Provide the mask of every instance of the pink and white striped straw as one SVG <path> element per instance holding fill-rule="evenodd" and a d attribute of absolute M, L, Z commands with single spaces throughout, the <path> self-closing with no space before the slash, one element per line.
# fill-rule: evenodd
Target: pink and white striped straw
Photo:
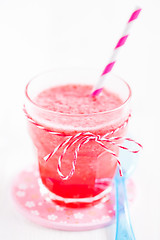
<path fill-rule="evenodd" d="M 96 96 L 100 94 L 103 89 L 104 85 L 105 78 L 107 73 L 111 72 L 111 71 L 115 64 L 117 60 L 118 54 L 121 48 L 125 43 L 130 33 L 131 28 L 133 23 L 138 17 L 141 10 L 141 8 L 137 7 L 136 7 L 128 21 L 125 28 L 121 38 L 119 40 L 111 56 L 110 60 L 108 64 L 105 68 L 101 75 L 100 79 L 99 80 L 94 88 L 93 93 L 92 91 L 92 96 Z"/>

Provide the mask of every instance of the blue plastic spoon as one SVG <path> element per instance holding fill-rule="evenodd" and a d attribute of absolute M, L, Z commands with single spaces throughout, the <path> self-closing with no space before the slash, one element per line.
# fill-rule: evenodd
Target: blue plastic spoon
<path fill-rule="evenodd" d="M 120 159 L 122 159 L 121 164 L 122 162 L 123 175 L 124 176 L 120 177 L 118 169 L 115 178 L 116 199 L 116 235 L 115 240 L 135 240 L 135 236 L 133 230 L 130 217 L 128 203 L 126 186 L 125 181 L 131 174 L 135 168 L 136 166 L 138 157 L 133 157 L 133 155 L 125 153 L 123 153 L 122 156 L 120 154 Z"/>
<path fill-rule="evenodd" d="M 135 238 L 131 223 L 129 212 L 127 196 L 125 180 L 125 177 L 121 177 L 117 176 L 115 177 L 116 193 L 116 235 L 115 239 L 118 240 L 135 240 Z M 119 174 L 118 172 L 117 175 Z"/>

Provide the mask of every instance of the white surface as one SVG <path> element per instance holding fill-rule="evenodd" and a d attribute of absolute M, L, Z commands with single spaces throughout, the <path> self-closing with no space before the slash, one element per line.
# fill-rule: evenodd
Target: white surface
<path fill-rule="evenodd" d="M 31 223 L 14 210 L 9 195 L 9 189 L 12 177 L 21 169 L 34 161 L 32 156 L 31 145 L 25 126 L 25 121 L 22 110 L 24 90 L 24 86 L 33 75 L 44 70 L 54 67 L 64 66 L 68 67 L 77 66 L 97 67 L 103 69 L 117 40 L 120 35 L 136 1 L 120 0 L 109 1 L 103 0 L 96 1 L 86 0 L 77 1 L 71 0 L 34 0 L 22 1 L 0 0 L 0 7 L 0 82 L 0 107 L 1 111 L 0 122 L 0 239 L 7 240 L 38 240 L 45 239 L 64 240 L 81 239 L 85 240 L 92 239 L 110 240 L 114 239 L 114 226 L 97 230 L 85 232 L 65 232 L 46 229 Z M 160 211 L 159 204 L 160 200 L 159 175 L 160 170 L 159 149 L 160 122 L 159 109 L 160 96 L 159 79 L 160 33 L 159 29 L 160 15 L 160 0 L 141 1 L 143 9 L 141 16 L 133 28 L 132 33 L 120 55 L 120 59 L 114 69 L 114 73 L 123 77 L 131 85 L 133 92 L 133 115 L 130 125 L 130 129 L 134 134 L 135 138 L 143 144 L 144 148 L 139 164 L 134 177 L 138 187 L 138 192 L 136 201 L 131 211 L 132 220 L 137 240 L 160 240 L 160 223 L 159 219 Z"/>

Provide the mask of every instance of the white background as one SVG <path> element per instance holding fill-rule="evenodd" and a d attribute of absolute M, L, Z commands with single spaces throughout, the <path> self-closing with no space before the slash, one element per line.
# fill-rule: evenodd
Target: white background
<path fill-rule="evenodd" d="M 131 210 L 132 221 L 137 240 L 160 240 L 160 222 L 159 218 L 160 212 L 160 192 L 159 181 L 160 164 L 159 141 L 160 130 L 159 126 L 160 118 L 160 84 L 159 62 L 160 50 L 160 0 L 154 0 L 137 1 L 121 0 L 41 0 L 0 0 L 0 125 L 0 240 L 19 239 L 29 240 L 52 239 L 56 240 L 73 239 L 105 239 L 109 240 L 114 239 L 114 226 L 87 232 L 65 232 L 46 229 L 30 222 L 13 209 L 9 195 L 9 189 L 13 176 L 21 169 L 32 162 L 31 144 L 26 130 L 25 121 L 22 110 L 24 94 L 24 88 L 29 79 L 35 74 L 54 67 L 70 67 L 74 66 L 95 67 L 102 70 L 106 64 L 130 14 L 136 4 L 140 4 L 143 10 L 139 18 L 133 26 L 132 33 L 120 54 L 118 62 L 114 68 L 113 72 L 122 77 L 130 84 L 133 92 L 133 115 L 130 124 L 130 130 L 136 139 L 142 143 L 144 148 L 134 177 L 138 188 L 137 198 Z"/>

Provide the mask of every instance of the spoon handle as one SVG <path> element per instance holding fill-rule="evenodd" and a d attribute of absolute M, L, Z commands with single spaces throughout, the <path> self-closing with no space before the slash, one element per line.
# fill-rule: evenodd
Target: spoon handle
<path fill-rule="evenodd" d="M 125 182 L 125 178 L 123 177 L 118 177 L 120 178 L 116 178 L 116 200 L 116 235 L 115 240 L 135 240 L 135 236 L 132 227 L 129 212 L 128 204 L 126 187 Z"/>

